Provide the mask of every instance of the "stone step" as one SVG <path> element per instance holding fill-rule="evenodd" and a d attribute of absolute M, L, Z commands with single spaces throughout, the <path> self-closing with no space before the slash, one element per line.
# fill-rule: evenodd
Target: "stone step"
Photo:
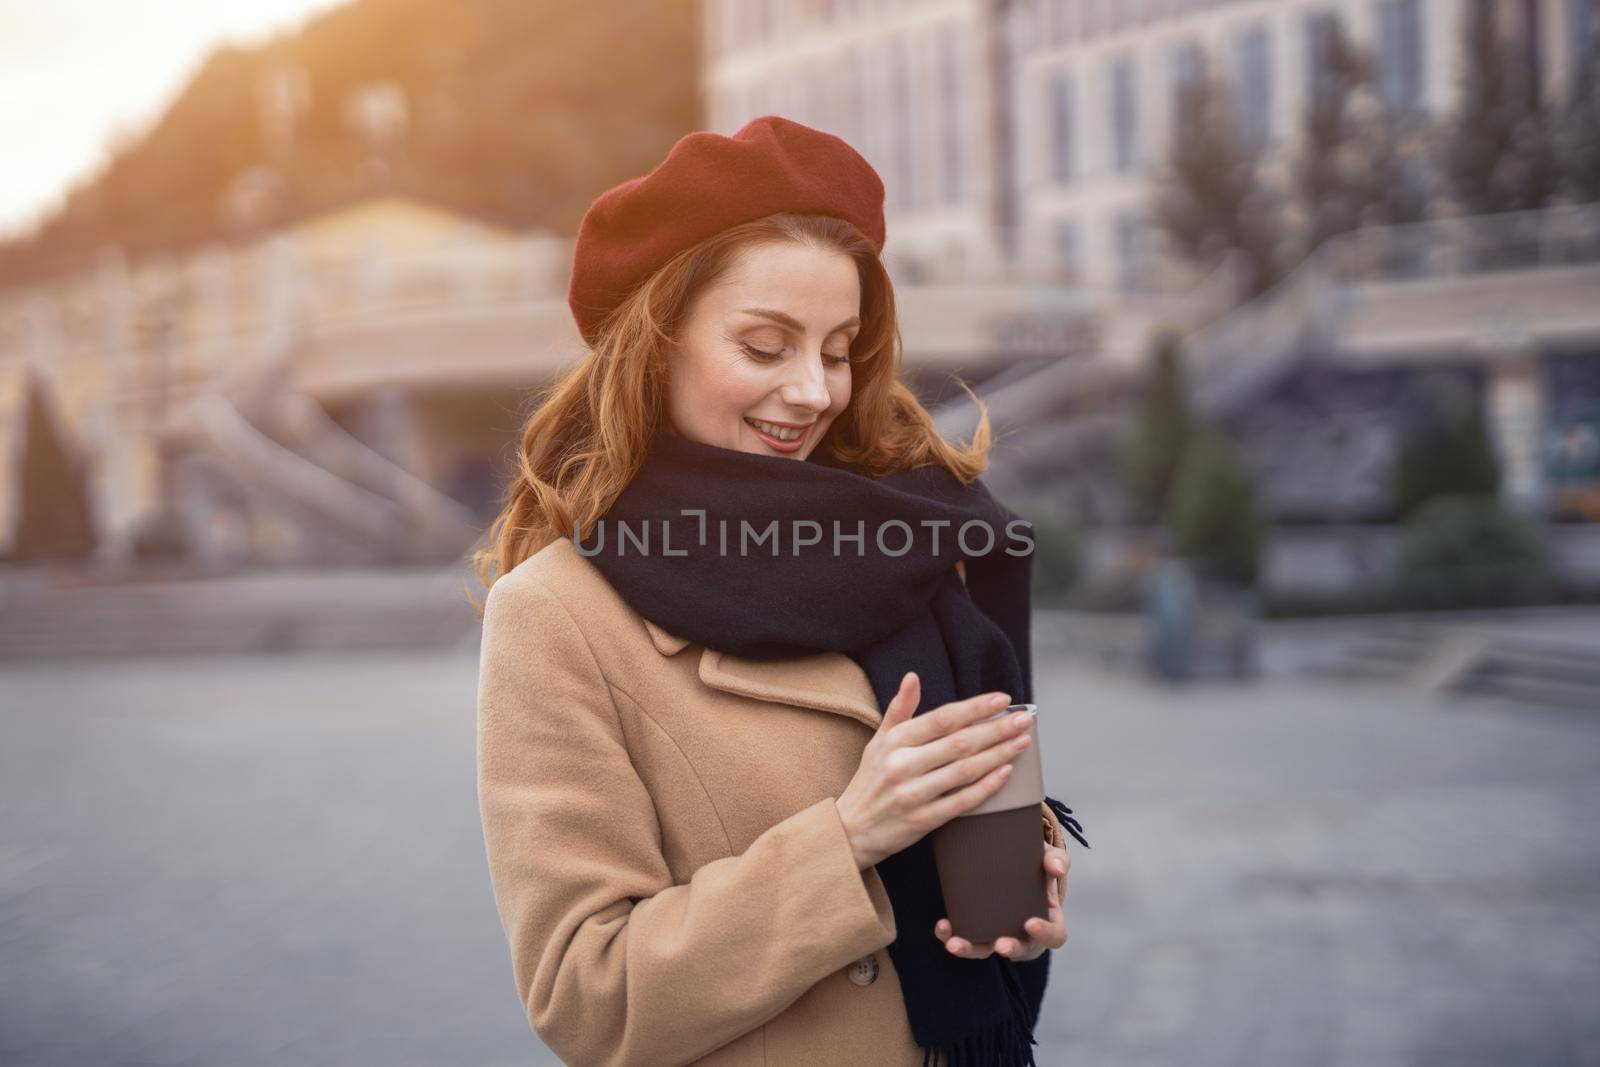
<path fill-rule="evenodd" d="M 1515 702 L 1523 702 L 1588 711 L 1600 712 L 1600 685 L 1591 684 L 1524 673 L 1503 673 L 1491 672 L 1472 677 L 1459 690 L 1476 695 L 1487 695 Z"/>
<path fill-rule="evenodd" d="M 423 619 L 409 620 L 389 617 L 364 623 L 357 620 L 331 625 L 317 620 L 271 619 L 234 621 L 223 625 L 125 628 L 89 628 L 66 626 L 16 633 L 0 633 L 0 660 L 21 660 L 47 657 L 156 655 L 202 653 L 225 654 L 294 651 L 338 651 L 446 648 L 465 645 L 476 637 L 475 627 L 456 620 Z"/>
<path fill-rule="evenodd" d="M 1600 659 L 1577 645 L 1545 640 L 1488 638 L 1484 650 L 1444 689 L 1455 692 L 1496 697 L 1516 702 L 1600 710 Z M 1396 683 L 1415 681 L 1415 670 L 1440 648 L 1447 634 L 1419 628 L 1396 628 L 1391 634 L 1367 635 L 1346 643 L 1331 659 L 1311 665 L 1311 672 L 1320 677 L 1348 680 L 1378 680 Z"/>
<path fill-rule="evenodd" d="M 0 660 L 80 656 L 120 656 L 448 648 L 475 642 L 480 623 L 464 589 L 471 587 L 447 570 L 393 571 L 286 570 L 207 579 L 104 581 L 84 576 L 52 576 L 16 571 L 0 574 Z"/>
<path fill-rule="evenodd" d="M 1483 669 L 1504 674 L 1535 674 L 1542 677 L 1556 678 L 1576 684 L 1592 686 L 1600 691 L 1600 657 L 1591 651 L 1572 646 L 1538 645 L 1526 642 L 1496 642 Z"/>

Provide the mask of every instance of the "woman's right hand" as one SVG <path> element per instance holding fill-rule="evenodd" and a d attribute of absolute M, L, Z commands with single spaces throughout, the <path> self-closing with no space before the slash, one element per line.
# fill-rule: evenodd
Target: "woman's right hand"
<path fill-rule="evenodd" d="M 908 671 L 865 750 L 856 773 L 836 803 L 859 869 L 864 869 L 914 843 L 925 834 L 981 804 L 1002 786 L 1010 772 L 1010 763 L 1031 741 L 1028 712 L 981 722 L 1010 704 L 1008 693 L 989 693 L 946 704 L 921 716 L 913 716 L 920 698 L 920 679 Z"/>

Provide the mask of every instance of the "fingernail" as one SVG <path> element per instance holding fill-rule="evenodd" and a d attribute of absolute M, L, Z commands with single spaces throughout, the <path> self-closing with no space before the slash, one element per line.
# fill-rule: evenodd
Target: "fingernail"
<path fill-rule="evenodd" d="M 1010 702 L 1008 694 L 1001 693 L 993 696 L 989 702 L 992 707 L 1001 708 L 1008 706 Z"/>

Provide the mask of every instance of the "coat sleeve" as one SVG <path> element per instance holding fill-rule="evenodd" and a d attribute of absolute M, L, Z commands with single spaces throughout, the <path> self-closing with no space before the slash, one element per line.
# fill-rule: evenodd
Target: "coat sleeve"
<path fill-rule="evenodd" d="M 676 885 L 665 862 L 655 803 L 631 761 L 610 687 L 575 618 L 548 588 L 530 576 L 512 573 L 494 582 L 484 606 L 477 717 L 477 790 L 493 894 L 509 944 L 515 985 L 532 1029 L 557 1056 L 573 1067 L 660 1067 L 692 1061 L 767 1022 L 819 980 L 893 941 L 896 931 L 890 900 L 874 866 L 858 870 L 833 797 L 823 798 L 768 828 L 741 853 L 709 861 Z"/>

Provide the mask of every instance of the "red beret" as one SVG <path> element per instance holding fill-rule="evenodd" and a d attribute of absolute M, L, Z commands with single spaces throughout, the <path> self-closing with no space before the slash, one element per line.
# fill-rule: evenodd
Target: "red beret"
<path fill-rule="evenodd" d="M 804 212 L 838 217 L 855 224 L 881 252 L 885 241 L 884 186 L 877 172 L 852 146 L 836 136 L 774 114 L 754 118 L 729 138 L 709 131 L 694 131 L 679 139 L 662 162 L 647 174 L 619 184 L 599 196 L 584 214 L 576 239 L 568 302 L 584 339 L 592 344 L 601 321 L 633 288 L 680 251 L 731 226 L 780 212 Z"/>

